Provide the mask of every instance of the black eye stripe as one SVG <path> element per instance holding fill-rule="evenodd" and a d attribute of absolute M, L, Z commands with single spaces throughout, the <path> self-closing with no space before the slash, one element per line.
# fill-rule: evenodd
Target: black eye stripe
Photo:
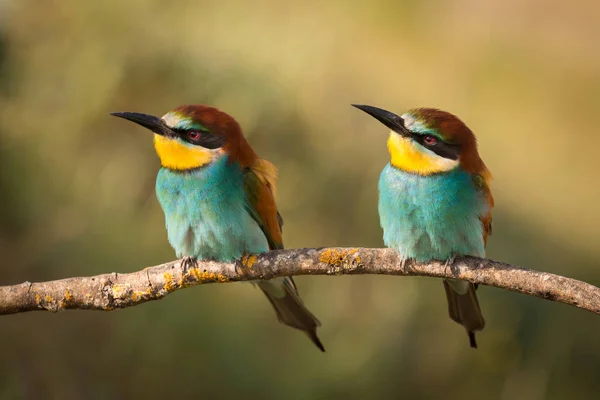
<path fill-rule="evenodd" d="M 191 144 L 200 146 L 209 149 L 216 149 L 221 147 L 225 145 L 226 139 L 224 135 L 214 134 L 208 131 L 201 130 L 195 129 L 172 129 L 180 138 L 187 142 Z M 198 137 L 194 139 L 191 138 L 189 134 L 190 132 L 194 132 L 198 133 Z"/>
<path fill-rule="evenodd" d="M 460 145 L 456 144 L 452 144 L 445 142 L 439 138 L 434 135 L 425 135 L 417 134 L 413 132 L 413 137 L 419 144 L 440 156 L 448 159 L 457 160 L 460 155 Z M 425 136 L 431 136 L 436 139 L 436 143 L 431 145 L 427 144 L 425 141 Z"/>
<path fill-rule="evenodd" d="M 191 132 L 197 132 L 201 134 L 204 133 L 209 133 L 208 131 L 204 131 L 199 129 L 189 129 L 175 128 L 171 128 L 173 132 L 182 137 L 186 136 L 187 135 Z"/>

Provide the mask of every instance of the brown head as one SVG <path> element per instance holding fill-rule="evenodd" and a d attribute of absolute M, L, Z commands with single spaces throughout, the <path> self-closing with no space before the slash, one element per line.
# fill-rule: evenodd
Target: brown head
<path fill-rule="evenodd" d="M 392 165 L 401 170 L 422 175 L 429 175 L 437 173 L 447 172 L 459 167 L 470 173 L 488 177 L 489 173 L 484 163 L 479 156 L 475 134 L 457 117 L 450 113 L 433 108 L 421 108 L 413 109 L 399 116 L 388 111 L 374 107 L 361 105 L 354 106 L 369 114 L 391 129 L 388 145 Z"/>
<path fill-rule="evenodd" d="M 228 154 L 231 162 L 239 162 L 244 168 L 253 164 L 258 157 L 245 139 L 238 123 L 229 115 L 215 108 L 203 105 L 184 105 L 176 108 L 166 114 L 161 118 L 145 114 L 129 112 L 119 112 L 110 114 L 134 122 L 154 132 L 154 145 L 163 167 L 174 170 L 187 170 L 197 168 L 209 164 L 223 155 Z"/>

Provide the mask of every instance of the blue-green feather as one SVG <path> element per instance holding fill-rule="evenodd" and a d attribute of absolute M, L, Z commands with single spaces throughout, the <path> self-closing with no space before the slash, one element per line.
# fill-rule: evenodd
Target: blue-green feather
<path fill-rule="evenodd" d="M 228 157 L 224 156 L 208 166 L 189 171 L 174 171 L 162 168 L 157 175 L 156 191 L 159 202 L 165 214 L 169 242 L 175 250 L 178 257 L 189 256 L 201 259 L 211 259 L 221 261 L 232 261 L 239 258 L 245 253 L 255 254 L 269 250 L 268 242 L 262 230 L 253 217 L 248 212 L 248 202 L 244 187 L 244 173 L 238 163 L 228 163 Z"/>
<path fill-rule="evenodd" d="M 403 256 L 421 261 L 434 259 L 445 260 L 461 255 L 484 256 L 483 228 L 479 217 L 485 213 L 489 206 L 475 186 L 471 175 L 460 168 L 444 173 L 423 176 L 402 171 L 388 164 L 384 169 L 379 179 L 379 208 L 380 222 L 383 229 L 385 245 L 398 251 Z"/>

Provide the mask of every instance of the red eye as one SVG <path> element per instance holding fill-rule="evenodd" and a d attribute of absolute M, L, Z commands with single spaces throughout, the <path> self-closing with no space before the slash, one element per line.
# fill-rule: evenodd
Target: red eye
<path fill-rule="evenodd" d="M 433 136 L 429 135 L 425 135 L 423 138 L 424 143 L 431 146 L 437 144 L 437 139 Z"/>
<path fill-rule="evenodd" d="M 200 136 L 200 133 L 196 131 L 191 131 L 188 133 L 188 137 L 193 140 L 197 140 Z"/>

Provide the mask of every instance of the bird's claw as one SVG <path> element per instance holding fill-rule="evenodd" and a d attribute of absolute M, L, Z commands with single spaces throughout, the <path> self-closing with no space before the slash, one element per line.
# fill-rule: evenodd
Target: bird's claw
<path fill-rule="evenodd" d="M 244 266 L 241 260 L 235 260 L 234 267 L 235 273 L 240 276 L 243 275 Z"/>
<path fill-rule="evenodd" d="M 190 268 L 194 267 L 196 264 L 196 258 L 188 256 L 187 256 L 182 259 L 181 267 L 182 265 L 183 274 L 186 274 Z"/>
<path fill-rule="evenodd" d="M 406 266 L 406 264 L 408 260 L 408 258 L 403 256 L 402 256 L 400 260 L 400 266 L 402 270 L 404 270 Z"/>
<path fill-rule="evenodd" d="M 247 261 L 248 263 L 249 254 L 245 254 L 239 259 L 235 260 L 235 264 L 234 268 L 237 275 L 241 276 L 245 276 L 247 274 L 248 270 Z"/>
<path fill-rule="evenodd" d="M 450 271 L 454 273 L 452 265 L 454 262 L 457 256 L 453 255 L 448 259 L 446 260 L 444 264 L 445 272 L 446 273 L 448 272 L 448 268 L 450 268 Z"/>

